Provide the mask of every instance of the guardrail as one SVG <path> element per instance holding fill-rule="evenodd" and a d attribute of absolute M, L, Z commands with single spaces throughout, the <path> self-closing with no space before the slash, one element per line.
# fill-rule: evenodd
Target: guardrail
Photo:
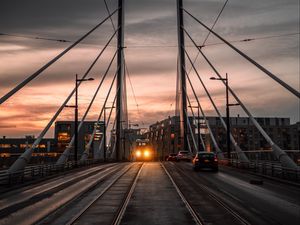
<path fill-rule="evenodd" d="M 237 162 L 239 161 L 233 159 L 232 161 L 231 159 L 231 166 L 252 171 L 252 172 L 261 174 L 286 180 L 294 181 L 295 182 L 300 183 L 300 166 L 298 169 L 294 169 L 283 167 L 279 163 L 267 161 L 250 161 L 249 163 Z"/>
<path fill-rule="evenodd" d="M 0 186 L 9 186 L 26 182 L 50 176 L 68 171 L 72 169 L 82 167 L 87 167 L 104 161 L 102 160 L 88 160 L 84 161 L 68 161 L 67 163 L 58 165 L 59 164 L 46 164 L 30 166 L 27 167 L 23 170 L 12 173 L 8 173 L 8 171 L 6 170 L 0 172 Z"/>

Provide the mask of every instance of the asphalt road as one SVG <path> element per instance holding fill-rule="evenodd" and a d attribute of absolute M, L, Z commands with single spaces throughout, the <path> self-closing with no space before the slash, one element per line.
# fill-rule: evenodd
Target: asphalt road
<path fill-rule="evenodd" d="M 295 186 L 285 184 L 265 179 L 262 185 L 249 184 L 251 179 L 261 179 L 245 172 L 241 172 L 231 168 L 221 167 L 219 172 L 206 171 L 202 170 L 198 172 L 193 171 L 191 163 L 181 162 L 165 162 L 165 166 L 203 223 L 207 225 L 239 225 L 243 224 L 260 225 L 298 225 L 300 221 L 300 188 Z M 102 192 L 109 183 L 131 164 L 124 164 L 109 169 L 109 165 L 78 172 L 74 175 L 68 175 L 53 179 L 35 186 L 15 190 L 2 196 L 0 203 L 3 212 L 12 206 L 16 205 L 15 210 L 0 219 L 0 224 L 34 224 L 46 215 L 45 224 L 64 224 L 93 200 L 95 196 Z M 159 162 L 147 162 L 143 167 L 132 195 L 130 199 L 121 222 L 122 225 L 184 225 L 195 224 L 194 220 Z M 109 220 L 104 221 L 108 214 L 114 216 L 125 194 L 120 195 L 121 190 L 127 190 L 131 182 L 129 178 L 123 177 L 104 196 L 99 199 L 99 204 L 94 204 L 89 213 L 82 220 L 78 220 L 78 224 L 110 224 Z M 211 197 L 209 193 L 213 194 L 227 207 L 238 214 L 246 223 L 239 219 Z M 50 216 L 51 212 L 62 206 L 61 210 Z M 94 189 L 87 188 L 95 184 Z M 118 195 L 120 198 L 114 200 Z"/>
<path fill-rule="evenodd" d="M 240 215 L 241 215 L 253 224 L 275 224 L 296 225 L 300 225 L 300 188 L 265 179 L 263 185 L 255 185 L 248 183 L 252 179 L 262 179 L 255 176 L 240 172 L 230 168 L 222 167 L 218 173 L 207 171 L 194 172 L 192 169 L 192 164 L 180 162 L 181 163 L 174 163 L 183 170 L 186 171 L 186 174 L 209 189 L 212 192 L 219 196 L 231 207 L 238 211 Z"/>

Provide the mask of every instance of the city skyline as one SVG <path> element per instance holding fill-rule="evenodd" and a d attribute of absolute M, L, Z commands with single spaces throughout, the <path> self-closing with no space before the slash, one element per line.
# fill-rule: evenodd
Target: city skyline
<path fill-rule="evenodd" d="M 140 115 L 136 108 L 129 81 L 127 81 L 129 119 L 146 126 L 173 114 L 175 103 L 177 46 L 176 7 L 175 1 L 138 1 L 130 0 L 125 2 L 125 46 L 126 62 L 139 106 Z M 16 36 L 0 35 L 0 96 L 4 94 L 60 52 L 71 43 L 66 43 L 18 37 L 19 36 L 41 37 L 74 41 L 97 23 L 107 16 L 103 1 L 90 1 L 90 4 L 84 4 L 82 0 L 72 1 L 45 1 L 38 3 L 34 1 L 18 2 L 21 7 L 15 7 L 15 1 L 4 1 L 0 11 L 2 34 L 11 34 Z M 230 41 L 249 39 L 258 39 L 247 42 L 238 42 L 234 44 L 297 90 L 299 89 L 299 3 L 295 0 L 257 1 L 243 4 L 233 0 L 229 1 L 214 30 Z M 74 86 L 75 73 L 82 75 L 113 31 L 109 20 L 105 26 L 64 57 L 62 61 L 47 70 L 39 77 L 2 105 L 0 113 L 0 135 L 21 137 L 28 134 L 38 135 Z M 222 74 L 228 73 L 231 86 L 256 117 L 289 117 L 293 123 L 299 121 L 299 100 L 243 59 L 239 59 L 234 52 L 224 45 L 208 45 L 221 42 L 211 35 L 203 49 L 213 60 Z M 81 116 L 91 97 L 105 68 L 102 63 L 107 65 L 115 49 L 116 41 L 114 40 L 102 60 L 90 74 L 96 81 L 83 84 L 79 91 Z M 185 7 L 210 27 L 225 1 L 189 1 L 184 1 Z M 196 65 L 218 106 L 224 116 L 225 90 L 220 83 L 208 80 L 214 74 L 200 57 Z M 205 30 L 185 16 L 185 25 L 200 45 L 207 34 Z M 196 76 L 192 74 L 192 79 L 207 115 L 215 115 L 211 106 Z M 95 120 L 97 116 L 110 81 L 106 81 L 87 120 Z M 73 120 L 73 109 L 65 109 L 59 120 Z M 186 37 L 186 45 L 193 59 L 197 53 Z M 244 115 L 239 108 L 234 108 L 231 115 Z M 116 1 L 109 1 L 110 10 L 116 9 Z M 52 136 L 53 130 L 46 135 Z M 59 11 L 56 2 L 60 5 Z M 114 68 L 110 73 L 112 77 Z"/>

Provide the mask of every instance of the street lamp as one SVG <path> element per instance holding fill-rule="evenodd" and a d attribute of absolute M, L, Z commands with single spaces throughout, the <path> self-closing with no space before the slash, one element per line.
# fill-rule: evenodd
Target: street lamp
<path fill-rule="evenodd" d="M 106 126 L 106 109 L 111 109 L 116 107 L 113 106 L 111 107 L 104 107 L 104 137 L 103 141 L 104 149 L 104 155 L 103 153 L 104 163 L 106 160 L 106 153 L 107 149 L 106 142 L 106 129 L 107 131 Z"/>
<path fill-rule="evenodd" d="M 230 133 L 230 114 L 229 107 L 231 106 L 235 106 L 239 105 L 238 103 L 234 104 L 229 104 L 229 88 L 228 75 L 226 72 L 226 76 L 225 78 L 219 77 L 221 78 L 212 77 L 209 79 L 214 80 L 218 80 L 223 81 L 225 82 L 226 90 L 226 127 L 227 125 L 226 135 L 227 149 L 228 161 L 230 161 L 231 157 L 231 150 Z"/>
<path fill-rule="evenodd" d="M 200 141 L 201 143 L 200 134 L 200 107 L 198 106 L 190 106 L 192 105 L 188 106 L 192 109 L 193 108 L 197 108 L 198 110 L 197 109 L 198 114 L 197 117 L 198 115 L 197 125 L 198 133 L 197 138 L 198 136 L 198 148 L 200 151 Z"/>
<path fill-rule="evenodd" d="M 78 74 L 76 74 L 75 85 L 75 105 L 73 106 L 66 105 L 65 107 L 67 107 L 74 108 L 75 110 L 74 130 L 74 159 L 77 166 L 78 154 L 78 87 L 81 82 L 88 81 L 93 81 L 94 79 L 95 78 L 79 79 L 78 78 Z"/>

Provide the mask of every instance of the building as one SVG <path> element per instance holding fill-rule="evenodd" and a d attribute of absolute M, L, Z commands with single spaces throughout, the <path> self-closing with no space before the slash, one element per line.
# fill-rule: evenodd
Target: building
<path fill-rule="evenodd" d="M 35 136 L 27 136 L 24 138 L 8 138 L 4 135 L 0 140 L 0 167 L 6 167 L 12 164 L 27 148 L 31 147 L 35 140 Z M 34 151 L 31 163 L 35 163 L 50 162 L 59 156 L 55 150 L 56 148 L 56 141 L 52 138 L 46 138 L 42 139 L 40 143 Z"/>
<path fill-rule="evenodd" d="M 154 148 L 156 148 L 161 158 L 163 158 L 170 153 L 177 152 L 181 149 L 181 140 L 178 138 L 180 133 L 179 130 L 179 117 L 173 116 L 151 125 L 147 136 Z M 260 117 L 255 118 L 265 131 L 279 147 L 285 150 L 299 150 L 300 136 L 300 123 L 290 124 L 290 118 L 285 118 L 267 117 L 265 118 Z M 271 148 L 269 144 L 257 129 L 248 117 L 230 117 L 231 131 L 240 148 L 245 151 L 254 150 L 270 150 Z M 207 126 L 204 123 L 203 117 L 199 117 L 199 121 L 194 121 L 192 117 L 189 117 L 192 132 L 188 131 L 189 141 L 192 151 L 195 151 L 191 133 L 193 134 L 195 143 L 198 147 L 196 123 L 200 122 L 201 129 L 200 134 L 205 143 L 206 151 L 215 151 L 215 147 L 213 146 Z M 216 140 L 221 150 L 226 151 L 226 132 L 219 117 L 206 117 Z M 223 118 L 225 122 L 227 118 Z M 200 145 L 200 151 L 201 149 L 201 143 Z"/>
<path fill-rule="evenodd" d="M 136 148 L 136 140 L 138 139 L 142 139 L 146 137 L 145 135 L 140 128 L 128 128 L 123 130 L 125 131 L 122 133 L 121 142 L 121 153 L 123 157 L 123 160 L 130 160 L 131 158 L 132 151 Z M 112 157 L 115 157 L 115 143 L 115 130 L 113 130 L 111 134 L 111 142 L 109 147 L 108 145 L 108 155 Z"/>
<path fill-rule="evenodd" d="M 97 146 L 98 147 L 103 137 L 104 129 L 104 127 L 103 122 L 98 123 L 101 125 L 97 125 L 96 121 L 84 121 L 79 133 L 78 134 L 78 151 L 79 157 L 83 152 L 84 150 L 86 145 L 89 141 L 92 135 L 95 126 L 98 126 L 97 129 L 94 139 L 92 148 Z M 74 121 L 57 121 L 55 124 L 55 131 L 54 138 L 57 142 L 57 152 L 63 152 L 66 148 L 67 146 L 70 142 L 74 134 Z"/>
<path fill-rule="evenodd" d="M 158 158 L 163 159 L 170 153 L 174 153 L 178 152 L 181 148 L 181 143 L 182 145 L 183 140 L 180 139 L 180 131 L 179 122 L 180 118 L 175 116 L 173 116 L 161 121 L 151 125 L 150 124 L 149 131 L 146 135 L 154 149 L 156 149 L 157 150 Z M 191 125 L 191 129 L 194 133 L 193 132 L 194 137 L 195 137 L 195 131 L 196 126 L 194 125 L 192 117 L 190 117 L 189 120 Z M 197 151 L 194 148 L 193 140 L 191 135 L 188 135 L 189 142 L 191 147 L 193 151 Z M 197 142 L 197 138 L 193 138 L 195 142 Z M 189 130 L 187 134 L 190 134 Z"/>
<path fill-rule="evenodd" d="M 281 149 L 286 150 L 299 150 L 299 130 L 297 133 L 297 124 L 290 125 L 290 118 L 262 117 L 256 118 L 256 120 L 264 130 L 270 137 Z M 254 150 L 271 150 L 271 146 L 269 144 L 254 125 L 251 120 L 247 117 L 241 117 L 231 117 L 230 120 L 231 127 L 231 131 L 234 137 L 241 149 L 245 151 Z M 219 117 L 206 117 L 209 123 L 213 133 L 221 149 L 226 149 L 226 132 L 220 121 Z M 225 122 L 227 118 L 223 118 Z M 209 136 L 206 140 L 210 140 Z M 215 148 L 211 145 L 213 149 Z"/>
<path fill-rule="evenodd" d="M 74 121 L 57 121 L 55 124 L 55 131 L 54 138 L 46 138 L 42 139 L 32 155 L 31 162 L 29 163 L 36 164 L 34 163 L 52 162 L 56 161 L 58 158 L 66 148 L 70 141 L 74 133 Z M 24 138 L 8 138 L 4 136 L 0 140 L 0 167 L 5 167 L 11 165 L 25 150 L 27 148 L 31 147 L 35 140 L 35 136 L 27 136 Z M 85 121 L 79 133 L 78 138 L 78 153 L 80 157 L 85 148 L 86 143 L 87 144 L 91 137 L 96 121 Z M 103 133 L 104 129 L 103 122 L 98 125 L 96 134 L 93 141 L 92 148 L 92 154 L 96 148 L 98 148 L 103 137 Z M 70 152 L 73 154 L 73 151 Z"/>

